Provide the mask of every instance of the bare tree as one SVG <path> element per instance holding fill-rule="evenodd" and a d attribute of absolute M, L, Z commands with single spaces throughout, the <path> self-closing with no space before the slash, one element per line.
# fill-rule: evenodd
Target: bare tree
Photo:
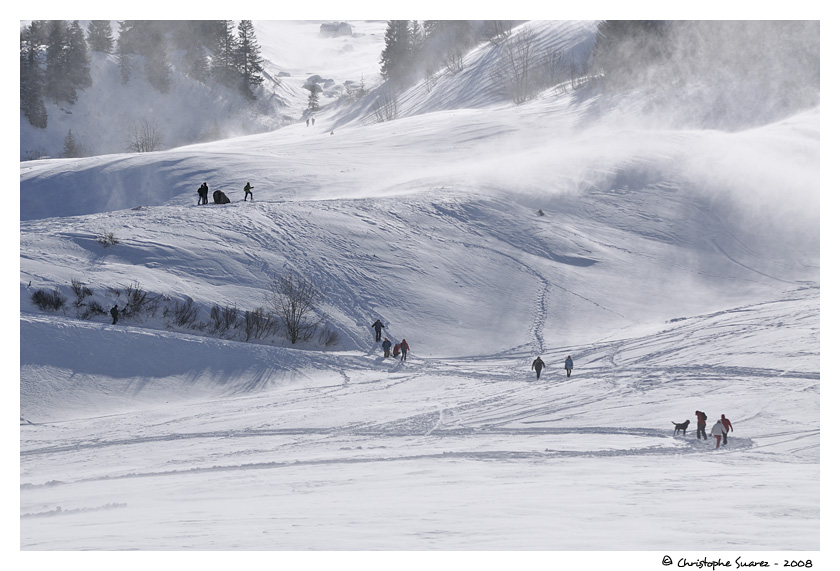
<path fill-rule="evenodd" d="M 463 70 L 464 66 L 464 60 L 465 50 L 463 46 L 458 45 L 451 48 L 444 56 L 444 60 L 447 70 L 453 75 L 455 75 Z"/>
<path fill-rule="evenodd" d="M 316 314 L 315 310 L 321 296 L 314 284 L 305 278 L 288 274 L 277 278 L 272 282 L 268 296 L 268 301 L 278 317 L 281 328 L 285 329 L 286 334 L 291 343 L 309 340 L 317 330 L 323 319 Z"/>
<path fill-rule="evenodd" d="M 378 95 L 374 104 L 374 115 L 377 122 L 384 122 L 396 119 L 398 116 L 398 97 L 393 90 L 385 90 Z"/>
<path fill-rule="evenodd" d="M 160 126 L 156 120 L 144 118 L 142 119 L 133 121 L 129 126 L 127 145 L 128 152 L 152 152 L 160 149 L 162 144 L 162 138 Z"/>
<path fill-rule="evenodd" d="M 532 31 L 528 29 L 506 39 L 500 48 L 502 53 L 494 74 L 502 89 L 518 104 L 533 98 L 536 91 L 536 68 L 535 39 Z"/>
<path fill-rule="evenodd" d="M 512 20 L 493 20 L 486 23 L 485 28 L 485 32 L 490 42 L 495 45 L 499 45 L 511 36 L 514 23 Z"/>

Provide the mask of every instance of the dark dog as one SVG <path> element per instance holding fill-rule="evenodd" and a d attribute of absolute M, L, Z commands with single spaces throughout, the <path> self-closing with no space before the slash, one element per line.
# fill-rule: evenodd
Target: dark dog
<path fill-rule="evenodd" d="M 687 429 L 691 421 L 687 420 L 685 422 L 681 423 L 676 423 L 672 421 L 672 425 L 673 423 L 675 425 L 674 434 L 675 436 L 680 430 L 684 433 L 682 434 L 685 435 Z"/>

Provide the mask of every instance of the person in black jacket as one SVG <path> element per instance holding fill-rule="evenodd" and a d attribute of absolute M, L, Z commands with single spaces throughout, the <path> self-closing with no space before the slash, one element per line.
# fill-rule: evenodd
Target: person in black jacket
<path fill-rule="evenodd" d="M 536 370 L 536 376 L 537 380 L 539 380 L 542 369 L 546 367 L 545 363 L 541 359 L 539 356 L 532 362 L 532 370 Z"/>
<path fill-rule="evenodd" d="M 198 189 L 199 198 L 198 205 L 207 204 L 208 202 L 208 195 L 209 189 L 205 181 Z"/>
<path fill-rule="evenodd" d="M 376 339 L 375 339 L 377 342 L 381 340 L 381 332 L 384 327 L 384 326 L 378 318 L 372 326 L 375 329 Z"/>
<path fill-rule="evenodd" d="M 116 303 L 111 309 L 110 312 L 111 317 L 112 315 L 112 324 L 116 324 L 118 319 L 118 308 Z"/>

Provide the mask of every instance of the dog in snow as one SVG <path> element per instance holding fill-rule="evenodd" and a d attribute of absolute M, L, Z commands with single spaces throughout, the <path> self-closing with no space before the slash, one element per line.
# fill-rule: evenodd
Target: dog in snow
<path fill-rule="evenodd" d="M 672 421 L 673 422 L 671 423 L 675 425 L 674 432 L 674 436 L 681 430 L 684 436 L 690 423 L 689 419 L 684 422 L 682 423 L 676 423 Z"/>

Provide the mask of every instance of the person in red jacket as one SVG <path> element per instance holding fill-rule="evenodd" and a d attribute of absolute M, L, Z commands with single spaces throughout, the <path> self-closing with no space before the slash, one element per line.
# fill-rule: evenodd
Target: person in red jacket
<path fill-rule="evenodd" d="M 409 346 L 404 338 L 399 345 L 401 354 L 401 361 L 405 361 L 409 350 Z"/>
<path fill-rule="evenodd" d="M 729 431 L 733 431 L 733 427 L 731 421 L 726 418 L 724 414 L 721 414 L 721 421 L 723 425 L 724 429 L 723 438 L 723 444 L 726 445 L 727 443 L 727 434 Z"/>

